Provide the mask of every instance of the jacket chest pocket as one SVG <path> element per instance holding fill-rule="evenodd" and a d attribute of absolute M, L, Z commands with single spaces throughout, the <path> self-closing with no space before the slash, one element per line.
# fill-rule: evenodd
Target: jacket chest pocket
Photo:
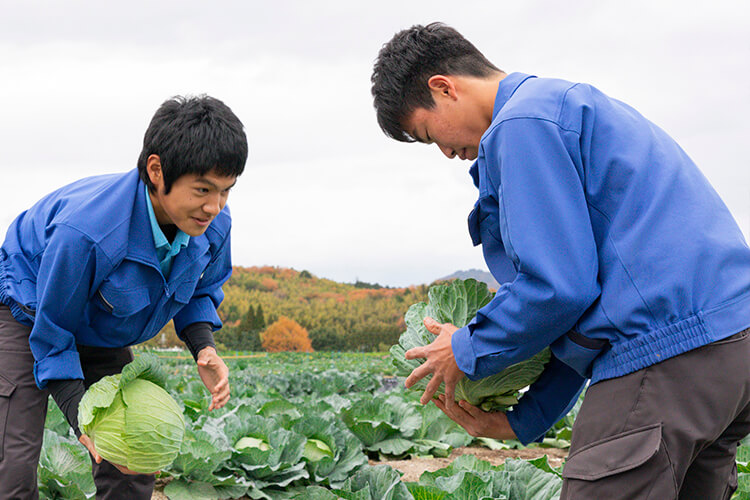
<path fill-rule="evenodd" d="M 97 291 L 92 300 L 91 326 L 98 332 L 117 332 L 130 337 L 144 328 L 149 315 L 150 296 L 147 288 L 138 288 L 122 290 L 109 286 L 105 283 Z"/>
<path fill-rule="evenodd" d="M 177 286 L 171 298 L 166 300 L 163 308 L 159 311 L 157 311 L 159 325 L 155 325 L 159 328 L 170 321 L 182 309 L 191 301 L 196 287 L 196 281 L 187 281 L 177 285 Z"/>

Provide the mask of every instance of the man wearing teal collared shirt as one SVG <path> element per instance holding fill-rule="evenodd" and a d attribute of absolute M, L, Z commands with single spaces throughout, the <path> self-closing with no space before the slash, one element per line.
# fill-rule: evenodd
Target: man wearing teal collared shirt
<path fill-rule="evenodd" d="M 103 462 L 90 438 L 78 430 L 78 404 L 86 388 L 104 376 L 119 372 L 133 358 L 128 346 L 153 338 L 170 319 L 196 360 L 199 375 L 213 397 L 209 410 L 223 407 L 229 399 L 228 368 L 215 351 L 212 332 L 222 327 L 216 310 L 223 298 L 221 287 L 231 274 L 230 237 L 231 219 L 226 203 L 229 192 L 244 169 L 248 146 L 242 123 L 223 102 L 205 96 L 169 99 L 156 112 L 146 132 L 137 169 L 124 173 L 86 178 L 52 192 L 12 222 L 0 251 L 0 420 L 0 498 L 37 498 L 36 471 L 41 447 L 48 394 L 52 395 L 81 442 L 90 450 L 98 499 L 151 499 L 154 474 L 135 474 L 120 465 Z"/>
<path fill-rule="evenodd" d="M 176 231 L 171 243 L 165 235 L 156 218 L 150 196 L 146 197 L 150 224 L 153 234 L 157 257 L 164 277 L 169 277 L 173 259 L 180 251 L 188 245 L 190 236 L 175 226 Z M 148 187 L 145 192 L 148 194 Z"/>

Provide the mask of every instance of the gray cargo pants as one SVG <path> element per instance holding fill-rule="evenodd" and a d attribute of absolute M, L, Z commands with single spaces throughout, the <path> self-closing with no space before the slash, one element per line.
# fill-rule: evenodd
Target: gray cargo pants
<path fill-rule="evenodd" d="M 34 360 L 29 347 L 29 328 L 17 322 L 12 316 L 8 307 L 0 303 L 0 500 L 34 500 L 38 498 L 37 481 L 37 467 L 42 443 L 48 396 L 48 392 L 37 388 L 33 375 Z M 92 460 L 93 475 L 97 490 L 96 498 L 104 500 L 150 500 L 155 480 L 153 475 L 124 475 L 106 461 L 96 465 Z M 103 376 L 120 372 L 123 366 L 133 359 L 129 348 L 117 349 L 96 348 L 79 346 L 79 352 L 84 373 L 84 383 L 87 388 Z"/>
<path fill-rule="evenodd" d="M 702 347 L 625 376 L 600 382 L 589 387 L 574 426 L 570 453 L 563 470 L 564 481 L 561 500 L 621 499 L 634 500 L 714 500 L 729 499 L 737 487 L 736 454 L 737 443 L 750 432 L 750 329 Z"/>

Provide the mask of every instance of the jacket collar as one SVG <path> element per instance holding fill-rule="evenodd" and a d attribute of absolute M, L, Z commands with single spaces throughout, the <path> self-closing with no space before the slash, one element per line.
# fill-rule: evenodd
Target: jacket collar
<path fill-rule="evenodd" d="M 157 269 L 160 269 L 155 246 L 153 234 L 150 223 L 147 204 L 145 184 L 139 179 L 135 194 L 130 224 L 127 257 L 131 259 L 150 264 Z M 174 259 L 169 281 L 179 278 L 183 271 L 188 267 L 209 249 L 209 241 L 204 233 L 203 235 L 189 238 L 188 244 Z"/>
<path fill-rule="evenodd" d="M 535 76 L 516 72 L 508 75 L 500 81 L 494 104 L 492 119 L 494 121 L 501 108 L 504 106 L 522 83 L 531 78 L 536 78 Z"/>

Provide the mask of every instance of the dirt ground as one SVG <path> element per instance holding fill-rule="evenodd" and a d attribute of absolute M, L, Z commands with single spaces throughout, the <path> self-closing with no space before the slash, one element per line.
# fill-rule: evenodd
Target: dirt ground
<path fill-rule="evenodd" d="M 453 450 L 450 456 L 445 458 L 419 458 L 407 460 L 399 460 L 379 462 L 370 460 L 370 465 L 387 464 L 403 473 L 402 481 L 409 482 L 416 482 L 424 471 L 434 471 L 448 466 L 458 456 L 466 454 L 472 454 L 483 460 L 487 461 L 494 465 L 500 465 L 508 458 L 534 459 L 546 454 L 550 465 L 554 467 L 560 466 L 567 455 L 567 450 L 563 450 L 551 448 L 541 448 L 498 450 L 492 450 L 482 447 L 461 447 Z"/>
<path fill-rule="evenodd" d="M 534 459 L 547 454 L 550 465 L 554 467 L 560 466 L 568 451 L 552 448 L 535 448 L 515 450 L 492 450 L 482 447 L 461 447 L 453 450 L 450 456 L 445 458 L 421 458 L 405 460 L 381 461 L 370 460 L 370 464 L 374 465 L 381 464 L 386 464 L 403 473 L 402 480 L 406 482 L 416 482 L 424 471 L 434 471 L 448 466 L 458 456 L 466 454 L 472 454 L 483 460 L 487 461 L 494 465 L 500 465 L 508 458 Z M 162 492 L 164 485 L 157 482 L 156 489 L 151 500 L 168 500 Z"/>

